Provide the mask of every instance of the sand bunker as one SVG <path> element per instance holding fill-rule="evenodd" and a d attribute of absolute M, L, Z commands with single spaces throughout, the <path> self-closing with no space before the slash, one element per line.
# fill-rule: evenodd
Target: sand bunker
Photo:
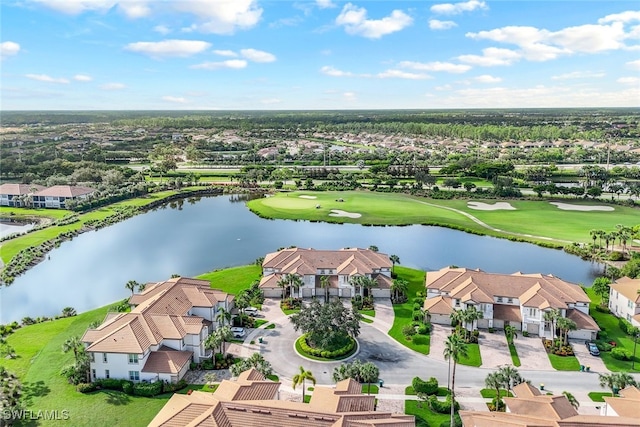
<path fill-rule="evenodd" d="M 550 202 L 550 204 L 554 205 L 562 210 L 571 211 L 615 211 L 614 207 L 608 206 L 602 206 L 592 205 L 592 206 L 568 204 L 559 202 Z"/>
<path fill-rule="evenodd" d="M 331 213 L 329 213 L 329 216 L 338 217 L 358 218 L 362 217 L 360 213 L 354 213 L 348 212 L 341 210 L 331 210 Z"/>
<path fill-rule="evenodd" d="M 493 204 L 489 204 L 481 202 L 468 202 L 468 207 L 475 210 L 489 211 L 500 210 L 516 210 L 510 203 L 506 202 L 497 202 Z"/>
<path fill-rule="evenodd" d="M 300 195 L 299 198 L 308 199 L 315 199 L 318 197 L 314 196 L 304 195 Z"/>

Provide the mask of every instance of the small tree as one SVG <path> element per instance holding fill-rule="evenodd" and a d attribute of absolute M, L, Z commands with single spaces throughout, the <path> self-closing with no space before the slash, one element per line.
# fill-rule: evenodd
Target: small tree
<path fill-rule="evenodd" d="M 500 411 L 501 403 L 502 405 L 502 400 L 500 395 L 500 391 L 504 384 L 502 376 L 499 372 L 492 372 L 487 375 L 485 379 L 485 386 L 490 389 L 495 389 L 496 393 L 496 398 L 495 402 L 496 402 L 495 406 L 493 410 Z"/>
<path fill-rule="evenodd" d="M 506 339 L 509 345 L 513 344 L 513 339 L 518 337 L 517 336 L 517 332 L 515 327 L 511 325 L 506 325 L 504 328 Z"/>
<path fill-rule="evenodd" d="M 244 359 L 230 367 L 230 371 L 233 376 L 237 376 L 241 373 L 251 368 L 255 368 L 257 370 L 266 377 L 272 375 L 273 371 L 270 363 L 259 353 L 253 353 L 248 359 Z"/>
<path fill-rule="evenodd" d="M 454 415 L 455 407 L 455 373 L 457 364 L 461 358 L 468 357 L 468 352 L 467 345 L 459 335 L 454 333 L 455 334 L 450 335 L 445 342 L 445 346 L 443 353 L 445 360 L 453 360 L 453 368 L 451 374 L 451 400 L 450 427 L 455 427 L 455 421 Z"/>
<path fill-rule="evenodd" d="M 305 381 L 307 380 L 311 380 L 315 387 L 316 380 L 311 371 L 306 370 L 301 365 L 299 368 L 299 373 L 293 376 L 292 380 L 293 384 L 294 391 L 297 385 L 302 385 L 302 400 L 304 403 L 305 397 L 305 388 L 306 390 Z"/>
<path fill-rule="evenodd" d="M 125 284 L 125 288 L 131 291 L 132 296 L 134 295 L 136 288 L 140 285 L 134 280 L 130 280 Z"/>
<path fill-rule="evenodd" d="M 358 336 L 360 332 L 360 321 L 362 317 L 357 311 L 345 307 L 340 300 L 332 301 L 326 304 L 322 304 L 316 299 L 307 307 L 302 308 L 300 312 L 293 314 L 290 318 L 296 331 L 300 330 L 307 335 L 307 341 L 316 348 L 331 349 L 336 346 L 344 344 L 346 338 L 350 337 L 354 338 Z"/>
<path fill-rule="evenodd" d="M 370 362 L 365 362 L 367 363 L 362 364 L 360 368 L 360 377 L 361 381 L 367 384 L 367 394 L 370 394 L 370 387 L 371 383 L 376 381 L 379 376 L 379 369 L 374 363 Z"/>
<path fill-rule="evenodd" d="M 397 264 L 401 264 L 400 259 L 398 255 L 393 254 L 389 257 L 392 263 L 392 272 L 394 271 L 396 263 Z"/>
<path fill-rule="evenodd" d="M 599 277 L 594 280 L 592 287 L 595 294 L 601 297 L 601 301 L 600 305 L 604 307 L 608 306 L 609 297 L 610 293 L 610 288 L 611 280 L 607 277 Z"/>

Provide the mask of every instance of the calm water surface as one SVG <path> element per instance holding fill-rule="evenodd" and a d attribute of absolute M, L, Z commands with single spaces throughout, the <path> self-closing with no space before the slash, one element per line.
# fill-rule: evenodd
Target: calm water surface
<path fill-rule="evenodd" d="M 398 255 L 403 266 L 432 271 L 450 265 L 482 269 L 489 272 L 511 273 L 516 272 L 552 274 L 570 282 L 590 284 L 601 267 L 560 251 L 490 237 L 478 236 L 444 228 L 421 226 L 395 227 L 367 227 L 349 224 L 333 224 L 261 219 L 250 212 L 236 196 L 218 196 L 169 206 L 138 216 L 104 229 L 83 234 L 53 250 L 49 258 L 16 279 L 12 286 L 0 288 L 0 324 L 19 319 L 25 316 L 56 315 L 66 306 L 72 306 L 79 312 L 109 304 L 130 294 L 123 286 L 130 279 L 140 282 L 162 281 L 174 273 L 186 276 L 193 276 L 215 269 L 251 263 L 257 258 L 284 246 L 312 247 L 319 249 L 378 246 L 381 252 Z"/>

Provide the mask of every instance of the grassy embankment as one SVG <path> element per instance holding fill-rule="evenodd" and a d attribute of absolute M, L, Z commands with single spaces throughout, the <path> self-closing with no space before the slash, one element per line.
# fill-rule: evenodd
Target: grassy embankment
<path fill-rule="evenodd" d="M 179 193 L 179 191 L 173 190 L 161 191 L 163 192 L 152 193 L 144 197 L 136 198 L 123 201 L 110 205 L 79 215 L 79 221 L 63 226 L 51 226 L 1 243 L 0 254 L 2 261 L 6 264 L 20 251 L 26 248 L 39 245 L 48 240 L 52 239 L 65 232 L 81 229 L 86 222 L 92 220 L 101 220 L 117 213 L 118 209 L 132 206 L 141 207 Z M 73 212 L 65 210 L 47 209 L 31 209 L 0 207 L 0 216 L 8 217 L 12 214 L 20 216 L 34 216 L 47 217 L 53 219 L 58 219 Z"/>
<path fill-rule="evenodd" d="M 587 288 L 586 291 L 591 300 L 589 313 L 604 333 L 605 331 L 607 335 L 606 341 L 615 341 L 618 348 L 624 348 L 633 354 L 634 344 L 632 337 L 623 332 L 618 325 L 618 318 L 612 314 L 597 311 L 595 307 L 601 302 L 601 298 L 595 294 L 592 288 Z M 635 369 L 632 370 L 632 361 L 624 361 L 613 358 L 610 352 L 600 352 L 600 357 L 608 370 L 616 372 L 631 372 L 636 373 L 640 372 L 640 341 L 636 348 L 635 365 Z"/>
<path fill-rule="evenodd" d="M 147 425 L 171 396 L 171 394 L 160 395 L 154 398 L 131 396 L 115 391 L 102 391 L 86 394 L 79 393 L 60 374 L 61 368 L 73 362 L 72 353 L 63 354 L 61 350 L 63 342 L 69 337 L 82 335 L 91 322 L 103 320 L 109 307 L 103 307 L 71 317 L 24 327 L 18 330 L 6 339 L 15 350 L 19 357 L 2 361 L 3 366 L 17 374 L 24 385 L 27 408 L 34 410 L 69 410 L 70 421 L 66 421 L 69 425 L 80 426 L 138 426 Z M 202 274 L 201 278 L 211 281 L 213 287 L 233 293 L 248 287 L 256 279 L 260 277 L 260 266 L 250 265 Z M 42 426 L 55 423 L 50 421 L 41 421 Z"/>
<path fill-rule="evenodd" d="M 638 209 L 613 205 L 614 211 L 563 211 L 546 201 L 534 201 L 514 200 L 508 201 L 516 210 L 481 211 L 469 208 L 466 200 L 435 200 L 394 193 L 377 193 L 362 191 L 324 192 L 299 191 L 288 193 L 279 193 L 271 197 L 249 201 L 247 205 L 257 215 L 268 218 L 363 224 L 368 225 L 401 225 L 418 224 L 444 226 L 474 233 L 531 242 L 539 244 L 561 246 L 569 242 L 591 242 L 589 231 L 596 226 L 600 229 L 613 230 L 617 224 L 632 226 L 638 223 Z M 358 218 L 328 216 L 332 209 L 361 214 Z M 599 201 L 563 200 L 563 202 L 578 205 L 597 205 Z M 490 228 L 484 227 L 462 213 L 470 215 L 487 224 Z M 497 200 L 484 200 L 489 204 L 494 204 Z M 311 199 L 299 196 L 316 197 Z"/>
<path fill-rule="evenodd" d="M 394 270 L 398 277 L 405 280 L 409 283 L 407 295 L 409 299 L 404 304 L 393 304 L 394 314 L 394 323 L 387 334 L 403 345 L 422 354 L 429 354 L 430 348 L 430 335 L 414 335 L 411 340 L 407 340 L 402 332 L 402 328 L 406 325 L 412 323 L 413 301 L 417 292 L 425 290 L 425 278 L 426 272 L 396 265 Z M 419 340 L 414 339 L 420 336 Z"/>

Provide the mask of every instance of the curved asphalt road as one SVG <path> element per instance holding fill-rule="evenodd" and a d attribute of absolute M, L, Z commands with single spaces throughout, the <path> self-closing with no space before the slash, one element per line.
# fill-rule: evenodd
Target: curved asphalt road
<path fill-rule="evenodd" d="M 353 357 L 365 361 L 372 361 L 380 368 L 380 377 L 388 384 L 399 384 L 408 385 L 416 375 L 424 379 L 435 376 L 441 385 L 447 384 L 449 363 L 437 360 L 413 351 L 399 344 L 385 333 L 366 323 L 362 323 L 361 333 L 357 340 L 360 346 L 358 353 Z M 327 363 L 304 359 L 295 352 L 294 343 L 298 336 L 288 319 L 284 316 L 274 321 L 277 325 L 276 329 L 266 330 L 260 329 L 251 334 L 253 339 L 257 336 L 263 336 L 263 342 L 260 346 L 260 351 L 271 364 L 280 377 L 290 380 L 298 371 L 300 365 L 312 371 L 318 384 L 334 384 L 331 376 L 334 367 L 338 366 L 340 362 Z M 565 390 L 573 392 L 601 391 L 597 373 L 589 372 L 535 371 L 523 369 L 518 369 L 525 379 L 531 380 L 533 386 L 538 386 L 542 382 L 545 386 L 545 390 L 558 394 Z M 456 389 L 467 388 L 484 388 L 484 379 L 491 369 L 470 367 L 458 365 L 456 369 Z M 636 374 L 636 380 L 640 379 Z"/>

